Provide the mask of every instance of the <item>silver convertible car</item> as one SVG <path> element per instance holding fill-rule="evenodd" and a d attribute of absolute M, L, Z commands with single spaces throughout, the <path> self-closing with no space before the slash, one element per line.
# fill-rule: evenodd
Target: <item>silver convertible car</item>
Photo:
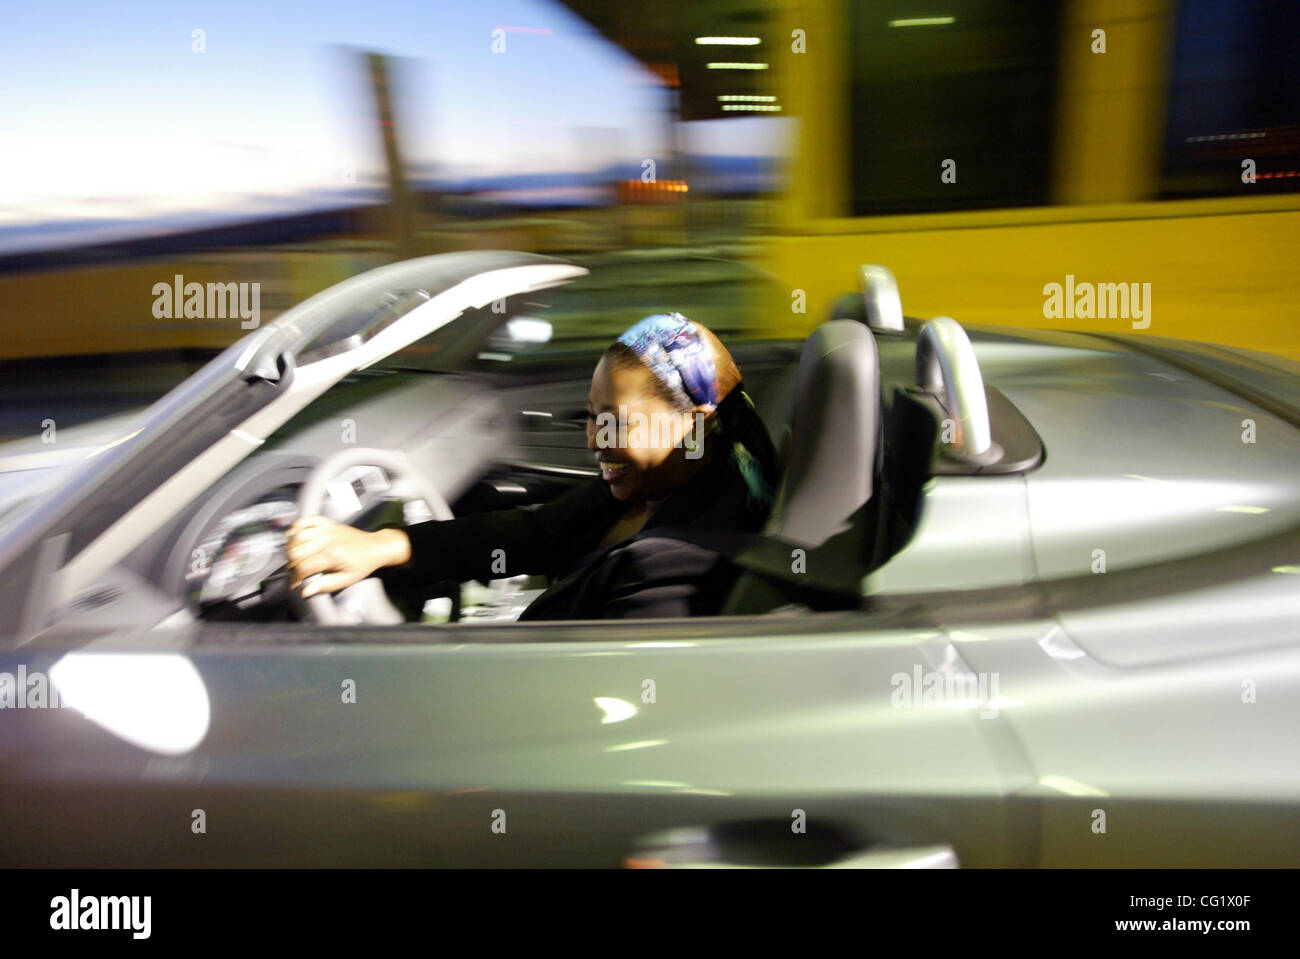
<path fill-rule="evenodd" d="M 248 336 L 143 412 L 50 444 L 16 443 L 0 450 L 0 820 L 0 866 L 1284 866 L 1300 861 L 1300 378 L 1296 365 L 1264 355 L 1152 337 L 964 328 L 952 318 L 907 319 L 890 271 L 872 265 L 805 341 L 734 341 L 733 352 L 777 443 L 784 469 L 772 518 L 762 536 L 717 546 L 742 571 L 722 615 L 690 620 L 514 621 L 543 583 L 523 578 L 447 586 L 438 596 L 388 596 L 376 579 L 304 603 L 286 584 L 283 532 L 297 515 L 318 512 L 363 526 L 541 504 L 594 474 L 581 413 L 605 321 L 676 304 L 631 302 L 597 270 L 527 253 L 480 252 L 436 256 L 380 268 L 325 291 Z M 728 339 L 726 296 L 701 319 Z"/>

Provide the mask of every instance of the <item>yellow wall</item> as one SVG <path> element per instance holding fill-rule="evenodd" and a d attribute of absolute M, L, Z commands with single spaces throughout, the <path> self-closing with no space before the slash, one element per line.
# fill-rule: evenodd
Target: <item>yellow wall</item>
<path fill-rule="evenodd" d="M 808 293 L 808 315 L 793 315 L 780 332 L 805 332 L 826 319 L 835 295 L 858 289 L 857 266 L 866 262 L 888 265 L 898 278 L 905 314 L 918 317 L 949 314 L 960 322 L 1044 328 L 1132 332 L 1129 320 L 1048 319 L 1043 316 L 1045 283 L 1064 283 L 1067 272 L 1081 281 L 1151 283 L 1151 324 L 1146 334 L 1228 344 L 1300 358 L 1300 270 L 1297 261 L 1297 239 L 1300 235 L 1300 197 L 1266 212 L 1243 212 L 1242 201 L 1203 201 L 1070 209 L 1077 219 L 1060 222 L 1062 210 L 1008 211 L 1001 214 L 901 217 L 823 224 L 820 231 L 776 238 L 770 245 L 765 265 L 790 287 Z"/>
<path fill-rule="evenodd" d="M 19 358 L 154 350 L 193 347 L 225 347 L 247 334 L 240 319 L 155 318 L 153 285 L 172 282 L 178 272 L 187 282 L 243 282 L 260 284 L 260 319 L 265 321 L 312 294 L 382 261 L 344 253 L 252 250 L 196 255 L 184 258 L 35 271 L 0 276 L 0 358 Z"/>

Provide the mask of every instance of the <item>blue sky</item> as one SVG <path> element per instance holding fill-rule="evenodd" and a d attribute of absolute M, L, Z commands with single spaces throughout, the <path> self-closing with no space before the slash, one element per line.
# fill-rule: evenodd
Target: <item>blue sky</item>
<path fill-rule="evenodd" d="M 223 0 L 217 3 L 43 1 L 10 10 L 0 47 L 0 228 L 56 220 L 163 216 L 188 211 L 273 212 L 347 187 L 349 171 L 360 187 L 376 181 L 383 171 L 366 82 L 351 48 L 374 49 L 403 59 L 394 80 L 400 99 L 402 145 L 413 172 L 461 175 L 566 171 L 661 155 L 666 142 L 666 99 L 629 57 L 560 4 L 545 0 L 342 2 L 338 0 Z M 707 152 L 746 152 L 760 143 L 743 122 L 726 127 L 725 135 L 692 139 Z M 506 32 L 506 53 L 492 53 L 492 31 L 499 26 L 540 32 Z M 203 29 L 206 52 L 193 52 L 192 30 Z"/>

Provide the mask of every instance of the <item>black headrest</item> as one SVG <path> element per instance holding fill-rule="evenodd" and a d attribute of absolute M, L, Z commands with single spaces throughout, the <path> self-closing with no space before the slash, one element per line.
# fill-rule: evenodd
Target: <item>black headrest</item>
<path fill-rule="evenodd" d="M 818 545 L 845 527 L 846 520 L 871 497 L 880 441 L 881 422 L 878 354 L 874 337 L 868 326 L 851 320 L 833 320 L 816 329 L 806 342 L 799 361 L 785 471 L 767 531 L 809 546 Z"/>

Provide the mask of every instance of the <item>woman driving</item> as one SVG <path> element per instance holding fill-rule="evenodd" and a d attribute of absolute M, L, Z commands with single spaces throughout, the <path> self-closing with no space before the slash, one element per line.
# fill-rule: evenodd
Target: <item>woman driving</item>
<path fill-rule="evenodd" d="M 737 573 L 719 554 L 699 545 L 652 533 L 673 528 L 758 530 L 767 518 L 775 475 L 775 455 L 767 431 L 742 387 L 740 370 L 715 334 L 678 313 L 652 315 L 634 325 L 604 352 L 593 374 L 587 407 L 587 444 L 600 465 L 600 475 L 542 506 L 496 511 L 367 532 L 317 516 L 302 517 L 290 527 L 287 552 L 294 588 L 307 581 L 301 594 L 332 593 L 375 574 L 396 594 L 409 595 L 448 580 L 488 580 L 522 574 L 546 574 L 552 585 L 521 614 L 520 620 L 682 616 L 717 613 Z"/>

